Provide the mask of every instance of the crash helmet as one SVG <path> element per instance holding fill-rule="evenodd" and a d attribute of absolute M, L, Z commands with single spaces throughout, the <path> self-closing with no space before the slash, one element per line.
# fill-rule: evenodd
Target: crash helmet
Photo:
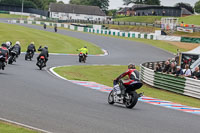
<path fill-rule="evenodd" d="M 30 43 L 34 45 L 34 42 L 32 42 Z"/>
<path fill-rule="evenodd" d="M 128 69 L 136 69 L 135 64 L 131 63 L 128 65 Z"/>
<path fill-rule="evenodd" d="M 87 46 L 84 46 L 84 48 L 87 48 Z"/>
<path fill-rule="evenodd" d="M 20 45 L 20 42 L 18 41 L 16 41 L 16 44 Z"/>
<path fill-rule="evenodd" d="M 1 43 L 3 44 L 0 46 L 5 47 L 7 46 L 6 43 Z"/>
<path fill-rule="evenodd" d="M 45 49 L 48 49 L 48 46 L 44 46 Z"/>
<path fill-rule="evenodd" d="M 7 47 L 10 47 L 11 44 L 10 41 L 7 41 L 6 43 Z"/>

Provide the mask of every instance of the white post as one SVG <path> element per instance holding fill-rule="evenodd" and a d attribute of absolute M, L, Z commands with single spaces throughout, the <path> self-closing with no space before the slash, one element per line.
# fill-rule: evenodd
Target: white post
<path fill-rule="evenodd" d="M 22 5 L 21 16 L 21 20 L 22 18 L 23 11 L 24 5 L 24 0 L 22 0 Z"/>

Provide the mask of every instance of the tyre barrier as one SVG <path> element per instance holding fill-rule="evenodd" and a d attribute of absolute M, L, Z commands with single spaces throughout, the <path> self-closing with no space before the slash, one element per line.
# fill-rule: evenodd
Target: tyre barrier
<path fill-rule="evenodd" d="M 157 88 L 169 91 L 180 94 L 184 95 L 189 96 L 200 99 L 200 80 L 192 79 L 193 78 L 178 77 L 170 74 L 166 74 L 154 71 L 155 65 L 159 62 L 149 62 L 140 65 L 141 75 L 141 80 L 145 83 L 156 88 Z"/>

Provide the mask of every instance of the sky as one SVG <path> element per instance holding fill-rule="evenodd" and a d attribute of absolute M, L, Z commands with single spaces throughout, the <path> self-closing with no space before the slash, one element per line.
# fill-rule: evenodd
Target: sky
<path fill-rule="evenodd" d="M 176 3 L 181 2 L 190 3 L 193 7 L 194 5 L 198 0 L 161 0 L 161 5 L 168 6 L 174 6 Z M 109 9 L 118 9 L 120 7 L 124 7 L 123 2 L 123 0 L 110 0 L 109 6 L 110 5 Z M 67 4 L 69 3 L 69 0 L 61 0 L 62 1 Z M 59 1 L 60 1 L 60 0 L 56 0 Z"/>

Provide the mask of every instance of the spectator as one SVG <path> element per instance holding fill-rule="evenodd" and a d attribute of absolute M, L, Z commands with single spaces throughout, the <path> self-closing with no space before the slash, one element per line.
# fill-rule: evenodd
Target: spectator
<path fill-rule="evenodd" d="M 165 10 L 163 10 L 162 15 L 163 16 L 165 16 L 165 12 L 166 14 Z"/>
<path fill-rule="evenodd" d="M 166 61 L 165 64 L 163 71 L 164 73 L 168 72 L 168 71 L 170 67 L 170 62 L 168 61 Z"/>
<path fill-rule="evenodd" d="M 157 63 L 156 66 L 156 70 L 154 71 L 158 72 L 162 72 L 162 68 L 160 63 Z"/>
<path fill-rule="evenodd" d="M 184 74 L 180 66 L 178 66 L 177 65 L 176 70 L 175 76 L 180 76 L 181 75 L 182 76 Z"/>
<path fill-rule="evenodd" d="M 185 77 L 191 77 L 192 73 L 190 69 L 188 64 L 186 64 L 184 74 Z"/>
<path fill-rule="evenodd" d="M 194 72 L 192 74 L 191 78 L 198 79 L 199 81 L 200 77 L 200 74 L 199 67 L 196 67 Z"/>
<path fill-rule="evenodd" d="M 176 72 L 176 66 L 174 62 L 172 62 L 168 71 L 169 74 L 175 74 Z"/>

